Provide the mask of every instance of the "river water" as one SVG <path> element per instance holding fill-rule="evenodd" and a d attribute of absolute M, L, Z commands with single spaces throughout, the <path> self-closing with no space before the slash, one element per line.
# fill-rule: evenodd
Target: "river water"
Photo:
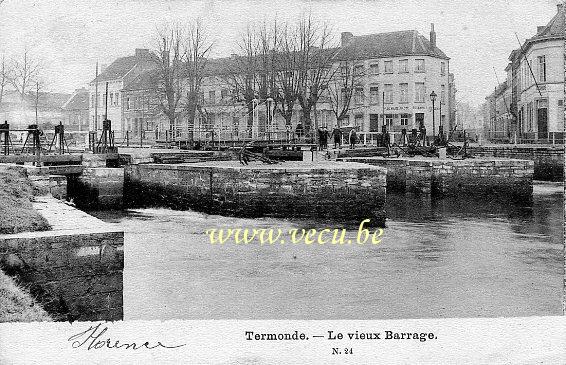
<path fill-rule="evenodd" d="M 289 229 L 295 227 L 342 228 L 337 222 L 313 222 L 267 218 L 254 220 L 201 214 L 197 212 L 162 209 L 144 209 L 119 212 L 98 211 L 90 213 L 125 230 L 124 315 L 125 320 L 148 319 L 356 319 L 561 315 L 564 268 L 562 231 L 563 213 L 563 187 L 554 183 L 535 183 L 533 205 L 527 206 L 477 199 L 445 200 L 410 199 L 388 195 L 388 221 L 380 245 L 261 245 L 227 243 L 223 245 L 211 245 L 205 230 L 218 227 L 233 228 L 256 227 Z M 355 237 L 357 227 L 351 226 L 347 237 Z"/>

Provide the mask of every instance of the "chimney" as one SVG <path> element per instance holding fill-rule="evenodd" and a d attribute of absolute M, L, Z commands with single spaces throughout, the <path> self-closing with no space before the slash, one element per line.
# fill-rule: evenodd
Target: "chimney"
<path fill-rule="evenodd" d="M 138 58 L 144 57 L 149 55 L 149 49 L 145 49 L 137 48 L 135 50 L 135 56 Z"/>
<path fill-rule="evenodd" d="M 353 34 L 350 32 L 342 32 L 341 35 L 341 46 L 343 47 L 347 45 L 351 40 L 353 38 Z"/>
<path fill-rule="evenodd" d="M 436 48 L 436 33 L 434 29 L 434 23 L 431 23 L 430 40 L 430 41 L 432 48 Z"/>
<path fill-rule="evenodd" d="M 99 67 L 99 73 L 100 75 L 103 71 L 104 72 L 108 65 L 106 64 L 100 64 Z"/>
<path fill-rule="evenodd" d="M 557 10 L 559 14 L 563 9 L 564 7 L 564 4 L 561 2 L 557 4 Z"/>
<path fill-rule="evenodd" d="M 546 27 L 547 26 L 537 26 L 537 34 L 540 34 Z"/>

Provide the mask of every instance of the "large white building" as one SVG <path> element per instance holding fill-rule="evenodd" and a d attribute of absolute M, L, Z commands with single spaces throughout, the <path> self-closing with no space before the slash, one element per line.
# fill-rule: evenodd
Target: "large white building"
<path fill-rule="evenodd" d="M 122 91 L 127 84 L 131 82 L 142 73 L 155 67 L 148 49 L 135 49 L 135 55 L 118 58 L 107 67 L 103 67 L 96 78 L 91 81 L 88 86 L 89 96 L 89 129 L 93 131 L 102 129 L 102 122 L 105 118 L 105 114 L 107 110 L 107 119 L 111 120 L 113 130 L 122 131 L 128 130 L 122 112 Z M 106 87 L 108 84 L 108 97 L 106 97 Z M 108 105 L 106 109 L 106 100 L 108 100 Z"/>
<path fill-rule="evenodd" d="M 517 67 L 516 73 L 518 118 L 520 132 L 533 133 L 535 138 L 546 139 L 549 132 L 562 132 L 564 128 L 564 70 L 565 10 L 562 4 L 559 4 L 557 14 L 546 26 L 538 26 L 536 35 L 526 40 L 521 49 L 517 50 L 513 62 Z"/>
<path fill-rule="evenodd" d="M 431 92 L 436 93 L 434 120 L 436 134 L 442 123 L 445 133 L 452 123 L 455 107 L 453 77 L 450 73 L 449 58 L 437 47 L 436 34 L 432 25 L 429 39 L 414 30 L 355 36 L 348 32 L 342 32 L 337 62 L 331 67 L 339 68 L 343 64 L 338 59 L 351 59 L 356 70 L 363 69 L 363 76 L 356 81 L 346 117 L 338 122 L 328 96 L 323 94 L 311 116 L 311 120 L 317 120 L 318 125 L 333 127 L 357 126 L 361 132 L 380 132 L 384 121 L 390 131 L 397 132 L 425 127 L 429 135 L 433 135 L 433 103 L 430 97 Z M 168 121 L 159 111 L 149 108 L 133 108 L 126 100 L 139 100 L 150 88 L 146 81 L 152 79 L 143 75 L 151 72 L 150 56 L 146 50 L 136 50 L 136 55 L 118 59 L 107 68 L 89 85 L 91 93 L 91 122 L 94 122 L 94 86 L 97 81 L 100 97 L 98 107 L 99 121 L 103 119 L 104 111 L 103 98 L 105 83 L 109 82 L 109 101 L 108 118 L 113 121 L 113 129 L 128 130 L 137 135 L 142 127 L 149 136 L 153 130 L 165 131 L 170 128 Z M 225 138 L 248 133 L 249 110 L 244 102 L 234 97 L 234 86 L 227 81 L 226 74 L 238 56 L 209 60 L 206 74 L 200 92 L 200 103 L 198 116 L 193 123 L 182 122 L 175 126 L 178 130 L 216 130 L 218 136 Z M 266 119 L 270 129 L 280 131 L 293 130 L 304 117 L 299 104 L 295 102 L 290 127 L 278 112 L 267 115 L 265 105 L 260 102 L 253 112 L 254 125 L 252 129 L 257 137 L 258 125 L 266 126 Z"/>
<path fill-rule="evenodd" d="M 494 141 L 545 142 L 564 141 L 564 72 L 565 10 L 562 4 L 559 4 L 555 15 L 547 25 L 537 27 L 537 33 L 523 43 L 521 47 L 512 51 L 509 57 L 510 62 L 506 69 L 507 73 L 507 80 L 497 88 L 496 92 L 487 98 L 489 105 L 497 102 L 501 95 L 506 95 L 506 103 L 490 107 L 485 125 L 487 130 L 486 136 Z"/>

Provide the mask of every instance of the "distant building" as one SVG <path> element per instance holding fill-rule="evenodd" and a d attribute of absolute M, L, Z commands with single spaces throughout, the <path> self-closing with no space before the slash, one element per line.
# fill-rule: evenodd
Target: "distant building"
<path fill-rule="evenodd" d="M 565 9 L 561 3 L 557 7 L 557 13 L 547 25 L 537 27 L 537 33 L 522 44 L 520 48 L 512 51 L 509 57 L 509 64 L 506 69 L 507 77 L 505 94 L 508 98 L 508 111 L 503 112 L 501 108 L 490 109 L 487 137 L 500 140 L 503 134 L 514 140 L 516 134 L 520 140 L 549 142 L 554 139 L 563 139 L 564 119 L 564 39 Z M 488 99 L 492 101 L 497 96 L 492 94 Z M 500 124 L 503 117 L 505 124 Z"/>
<path fill-rule="evenodd" d="M 0 108 L 0 121 L 7 121 L 12 129 L 18 128 L 19 129 L 27 128 L 28 125 L 37 124 L 42 128 L 47 129 L 52 129 L 54 125 L 59 124 L 60 121 L 64 121 L 66 117 L 63 108 L 63 106 L 70 96 L 69 94 L 61 93 L 41 92 L 37 93 L 33 92 L 26 93 L 23 97 L 18 92 L 11 90 L 7 90 L 3 96 Z"/>
<path fill-rule="evenodd" d="M 82 88 L 76 90 L 62 107 L 66 116 L 65 120 L 62 121 L 65 126 L 65 129 L 69 131 L 89 131 L 89 94 L 88 89 Z"/>
<path fill-rule="evenodd" d="M 118 58 L 107 67 L 101 70 L 98 76 L 90 82 L 88 87 L 89 95 L 89 118 L 90 130 L 102 130 L 102 122 L 105 118 L 106 104 L 106 100 L 108 100 L 108 113 L 107 118 L 112 121 L 112 129 L 121 132 L 126 130 L 125 121 L 122 115 L 122 98 L 121 93 L 125 85 L 137 77 L 144 71 L 153 68 L 153 63 L 149 49 L 135 49 L 135 55 Z M 106 95 L 106 85 L 108 85 L 108 98 Z M 95 93 L 98 88 L 98 94 Z"/>
<path fill-rule="evenodd" d="M 358 127 L 361 132 L 380 132 L 383 124 L 387 125 L 389 131 L 397 132 L 425 127 L 430 136 L 433 132 L 433 110 L 430 95 L 433 90 L 437 96 L 434 113 L 436 129 L 442 124 L 446 133 L 453 124 L 455 116 L 455 95 L 454 76 L 450 73 L 449 58 L 437 47 L 435 30 L 432 25 L 429 39 L 414 30 L 355 36 L 348 32 L 343 32 L 340 46 L 334 50 L 340 52 L 340 56 L 353 60 L 356 71 L 363 69 L 363 77 L 358 81 L 346 117 L 338 121 L 332 111 L 328 95 L 322 95 L 310 117 L 321 125 L 331 128 L 337 124 L 341 127 Z M 226 79 L 238 56 L 207 60 L 205 74 L 198 100 L 197 115 L 194 121 L 188 121 L 185 116 L 181 117 L 178 125 L 170 126 L 167 119 L 159 109 L 152 93 L 156 80 L 152 80 L 152 64 L 150 51 L 137 49 L 135 56 L 119 58 L 111 64 L 89 85 L 90 103 L 89 111 L 91 130 L 94 124 L 94 108 L 96 101 L 94 94 L 95 82 L 98 82 L 99 97 L 98 106 L 98 130 L 104 117 L 103 95 L 106 82 L 109 82 L 109 99 L 108 118 L 112 120 L 114 130 L 129 131 L 131 136 L 139 136 L 142 130 L 145 134 L 169 130 L 184 131 L 214 131 L 217 136 L 235 136 L 249 128 L 248 122 L 250 115 L 245 103 L 238 98 L 238 90 Z M 269 125 L 270 130 L 284 131 L 290 127 L 293 131 L 303 116 L 303 112 L 297 103 L 292 111 L 291 125 L 286 125 L 286 121 L 278 112 L 267 115 L 266 106 L 268 101 L 259 90 L 254 90 L 259 101 L 253 112 L 254 124 L 252 128 L 255 137 Z M 339 60 L 331 66 L 337 69 L 342 67 Z"/>

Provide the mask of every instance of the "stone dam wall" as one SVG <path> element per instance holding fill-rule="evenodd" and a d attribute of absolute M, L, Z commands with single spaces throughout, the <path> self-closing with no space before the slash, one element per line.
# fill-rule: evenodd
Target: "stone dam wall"
<path fill-rule="evenodd" d="M 252 163 L 244 167 L 234 160 L 229 162 L 174 164 L 142 164 L 125 166 L 125 198 L 127 206 L 166 206 L 176 209 L 192 209 L 209 213 L 251 217 L 267 216 L 336 218 L 357 221 L 364 219 L 370 219 L 377 224 L 384 225 L 385 219 L 386 171 L 381 168 L 364 164 L 326 163 L 282 163 L 274 165 L 266 165 L 262 163 Z"/>
<path fill-rule="evenodd" d="M 517 200 L 526 201 L 532 200 L 532 181 L 534 162 L 527 160 L 498 159 L 494 160 L 472 159 L 459 160 L 430 158 L 393 158 L 371 157 L 353 157 L 340 159 L 347 162 L 365 163 L 386 168 L 387 172 L 387 186 L 388 190 L 408 193 L 416 195 L 428 195 L 447 196 L 470 195 L 474 196 L 489 195 L 495 197 L 510 197 Z"/>
<path fill-rule="evenodd" d="M 467 150 L 474 156 L 488 158 L 504 158 L 529 160 L 534 162 L 534 173 L 533 177 L 535 180 L 554 181 L 563 181 L 564 177 L 564 146 L 539 146 L 535 145 L 531 146 L 519 146 L 511 145 L 505 146 L 499 145 L 497 146 L 472 146 Z M 449 152 L 454 151 L 455 147 L 451 147 Z"/>
<path fill-rule="evenodd" d="M 50 197 L 40 197 L 33 205 L 48 221 L 54 229 L 50 231 L 28 232 L 0 236 L 0 265 L 3 271 L 17 279 L 20 284 L 28 288 L 32 295 L 54 319 L 60 321 L 75 320 L 82 321 L 119 320 L 123 319 L 123 278 L 124 256 L 123 248 L 124 240 L 123 232 L 116 229 L 89 215 Z"/>

